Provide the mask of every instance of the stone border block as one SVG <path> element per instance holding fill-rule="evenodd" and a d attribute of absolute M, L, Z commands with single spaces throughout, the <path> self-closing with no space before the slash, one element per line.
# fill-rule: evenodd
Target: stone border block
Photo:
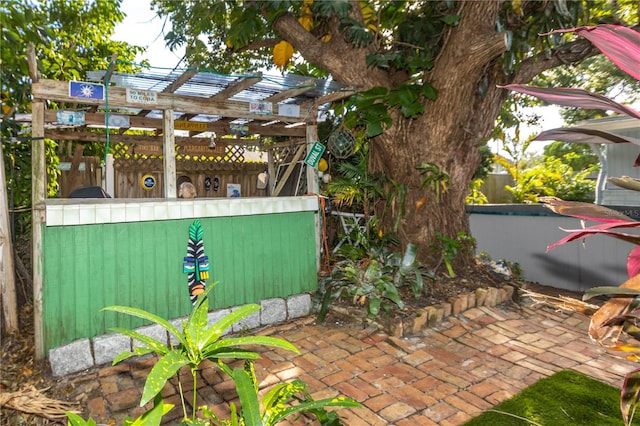
<path fill-rule="evenodd" d="M 288 316 L 288 319 L 293 319 L 303 317 L 308 315 L 311 313 L 311 309 L 312 303 L 310 294 L 303 293 L 290 296 L 286 300 Z"/>
<path fill-rule="evenodd" d="M 168 334 L 166 330 L 162 327 L 156 324 L 140 327 L 135 329 L 135 331 L 143 335 L 157 340 L 165 345 L 168 345 Z M 133 342 L 133 348 L 145 346 L 143 344 L 134 339 Z"/>
<path fill-rule="evenodd" d="M 286 320 L 287 316 L 287 306 L 285 300 L 280 298 L 275 298 L 271 299 L 262 300 L 260 303 L 261 308 L 260 313 L 260 321 L 261 325 L 267 325 L 277 323 Z"/>
<path fill-rule="evenodd" d="M 121 353 L 125 351 L 132 351 L 132 340 L 127 336 L 116 334 L 108 334 L 99 336 L 92 339 L 95 364 L 98 365 L 110 363 Z"/>
<path fill-rule="evenodd" d="M 61 376 L 72 373 L 80 372 L 93 366 L 94 362 L 91 350 L 91 341 L 87 338 L 83 338 L 66 345 L 49 350 L 49 360 L 51 367 L 53 376 Z"/>
<path fill-rule="evenodd" d="M 249 330 L 256 328 L 260 326 L 260 310 L 258 310 L 237 322 L 232 325 L 232 330 L 234 333 Z M 234 310 L 238 308 L 237 307 L 232 309 Z"/>

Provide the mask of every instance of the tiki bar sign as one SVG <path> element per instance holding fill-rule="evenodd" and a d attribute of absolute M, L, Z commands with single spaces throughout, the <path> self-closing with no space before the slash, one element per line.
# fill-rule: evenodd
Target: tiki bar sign
<path fill-rule="evenodd" d="M 209 157 L 210 156 L 218 156 L 225 155 L 227 144 L 223 143 L 217 143 L 215 147 L 211 148 L 208 144 L 182 143 L 176 145 L 178 155 L 201 156 Z M 163 149 L 161 145 L 148 143 L 139 143 L 134 146 L 133 149 L 134 154 L 149 156 L 159 156 L 163 155 Z"/>

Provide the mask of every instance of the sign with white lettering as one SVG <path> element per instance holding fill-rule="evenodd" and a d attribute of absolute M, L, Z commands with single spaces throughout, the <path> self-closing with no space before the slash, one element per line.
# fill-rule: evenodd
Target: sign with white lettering
<path fill-rule="evenodd" d="M 157 104 L 157 99 L 158 93 L 154 91 L 141 90 L 128 88 L 126 90 L 126 98 L 127 102 L 131 103 L 144 104 Z"/>
<path fill-rule="evenodd" d="M 315 168 L 318 164 L 323 153 L 325 149 L 324 145 L 316 141 L 308 152 L 308 153 L 305 159 L 305 163 L 311 167 Z"/>

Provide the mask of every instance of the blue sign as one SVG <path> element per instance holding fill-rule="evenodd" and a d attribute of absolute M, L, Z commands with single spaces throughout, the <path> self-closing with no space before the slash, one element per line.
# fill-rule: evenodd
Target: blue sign
<path fill-rule="evenodd" d="M 69 96 L 72 97 L 89 99 L 104 100 L 105 88 L 103 84 L 92 83 L 75 81 L 69 81 Z"/>

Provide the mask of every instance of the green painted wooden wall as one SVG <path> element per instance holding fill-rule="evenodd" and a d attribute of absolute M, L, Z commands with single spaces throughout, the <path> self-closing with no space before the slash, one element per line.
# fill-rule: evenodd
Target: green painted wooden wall
<path fill-rule="evenodd" d="M 186 254 L 188 231 L 193 219 L 108 224 L 45 227 L 43 237 L 44 278 L 43 283 L 43 325 L 45 351 L 80 338 L 104 334 L 113 326 L 133 328 L 144 324 L 139 320 L 125 315 L 99 311 L 105 306 L 117 304 L 138 307 L 170 319 L 186 315 L 190 312 L 186 275 L 182 271 L 183 258 Z M 200 219 L 204 230 L 204 247 L 212 265 L 210 283 L 219 281 L 211 295 L 210 308 L 221 308 L 315 290 L 317 284 L 314 212 L 302 212 L 207 218 Z"/>

